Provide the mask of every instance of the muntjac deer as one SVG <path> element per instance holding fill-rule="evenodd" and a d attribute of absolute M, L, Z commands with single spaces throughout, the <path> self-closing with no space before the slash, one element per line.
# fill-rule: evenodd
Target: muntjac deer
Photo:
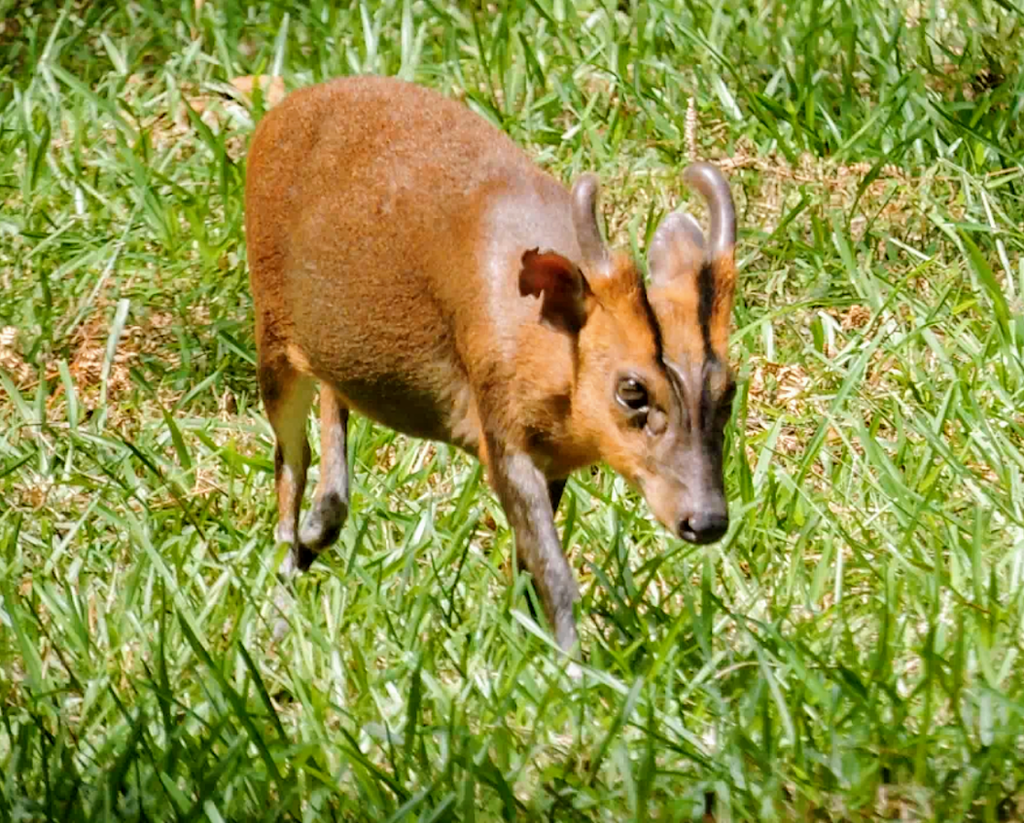
<path fill-rule="evenodd" d="M 641 490 L 657 519 L 683 540 L 701 544 L 721 539 L 729 525 L 722 473 L 723 432 L 735 388 L 727 358 L 735 282 L 735 213 L 728 185 L 718 169 L 702 162 L 687 167 L 682 178 L 706 199 L 711 219 L 707 242 L 693 217 L 676 211 L 661 222 L 648 249 L 649 291 L 631 255 L 607 248 L 597 222 L 597 177 L 585 173 L 570 190 L 534 165 L 508 137 L 460 104 L 436 92 L 394 79 L 354 76 L 295 91 L 262 120 L 251 143 L 245 193 L 246 230 L 255 316 L 259 387 L 276 437 L 277 539 L 293 546 L 282 570 L 305 570 L 337 537 L 350 508 L 346 442 L 348 415 L 353 410 L 405 434 L 454 444 L 482 461 L 515 535 L 518 562 L 531 576 L 559 645 L 568 651 L 577 640 L 573 608 L 579 592 L 555 528 L 554 515 L 569 473 L 603 459 Z M 305 421 L 319 382 L 322 466 L 311 509 L 300 527 L 300 511 L 310 458 Z"/>

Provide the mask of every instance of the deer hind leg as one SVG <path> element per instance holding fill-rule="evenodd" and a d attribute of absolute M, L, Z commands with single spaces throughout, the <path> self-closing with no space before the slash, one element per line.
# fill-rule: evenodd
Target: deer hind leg
<path fill-rule="evenodd" d="M 343 400 L 333 388 L 323 382 L 320 389 L 321 442 L 320 475 L 312 506 L 303 523 L 299 536 L 300 551 L 299 568 L 304 571 L 320 552 L 335 542 L 347 517 L 349 509 L 349 473 L 347 461 L 347 428 L 349 412 Z"/>
<path fill-rule="evenodd" d="M 278 508 L 277 541 L 289 543 L 293 548 L 282 571 L 303 567 L 301 545 L 297 540 L 298 522 L 311 454 L 306 435 L 306 421 L 314 390 L 314 379 L 297 371 L 282 358 L 270 364 L 260 364 L 259 383 L 268 417 L 275 434 L 275 482 Z"/>

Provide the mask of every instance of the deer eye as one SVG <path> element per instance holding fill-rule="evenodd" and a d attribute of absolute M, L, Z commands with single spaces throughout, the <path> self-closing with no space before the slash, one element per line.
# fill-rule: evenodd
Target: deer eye
<path fill-rule="evenodd" d="M 649 405 L 649 397 L 646 387 L 636 378 L 628 377 L 620 380 L 617 389 L 617 399 L 620 404 L 633 411 L 645 411 Z"/>

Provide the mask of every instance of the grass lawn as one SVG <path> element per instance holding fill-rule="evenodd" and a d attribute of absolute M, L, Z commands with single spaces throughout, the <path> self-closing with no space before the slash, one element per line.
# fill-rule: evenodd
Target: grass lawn
<path fill-rule="evenodd" d="M 1024 9 L 1018 0 L 557 0 L 326 2 L 0 0 L 0 821 L 208 821 L 700 820 L 711 803 L 716 821 L 1024 821 L 1024 234 Z M 352 419 L 352 513 L 336 547 L 289 591 L 292 632 L 274 643 L 276 547 L 271 434 L 257 397 L 242 208 L 245 150 L 254 123 L 283 90 L 358 72 L 399 75 L 441 89 L 497 124 L 563 181 L 589 169 L 601 174 L 608 234 L 641 253 L 661 216 L 690 199 L 680 172 L 693 155 L 720 163 L 732 182 L 740 223 L 740 279 L 732 347 L 740 383 L 725 458 L 733 526 L 721 544 L 698 548 L 669 537 L 622 479 L 599 467 L 571 478 L 558 518 L 583 594 L 580 625 L 588 675 L 576 684 L 530 614 L 503 514 L 474 460 Z M 252 75 L 281 77 L 261 92 L 245 93 Z"/>

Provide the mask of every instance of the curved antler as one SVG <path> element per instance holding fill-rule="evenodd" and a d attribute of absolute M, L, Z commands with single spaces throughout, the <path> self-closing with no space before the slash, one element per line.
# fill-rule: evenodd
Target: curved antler
<path fill-rule="evenodd" d="M 705 162 L 698 162 L 687 167 L 682 176 L 687 185 L 697 190 L 706 200 L 710 216 L 710 226 L 706 256 L 707 261 L 714 261 L 723 256 L 734 254 L 736 239 L 736 219 L 734 206 L 729 185 L 722 173 L 716 166 Z"/>
<path fill-rule="evenodd" d="M 598 224 L 597 211 L 597 200 L 600 184 L 596 175 L 589 173 L 578 178 L 572 188 L 572 215 L 575 232 L 582 254 L 584 264 L 589 271 L 604 273 L 608 268 L 610 256 Z"/>

